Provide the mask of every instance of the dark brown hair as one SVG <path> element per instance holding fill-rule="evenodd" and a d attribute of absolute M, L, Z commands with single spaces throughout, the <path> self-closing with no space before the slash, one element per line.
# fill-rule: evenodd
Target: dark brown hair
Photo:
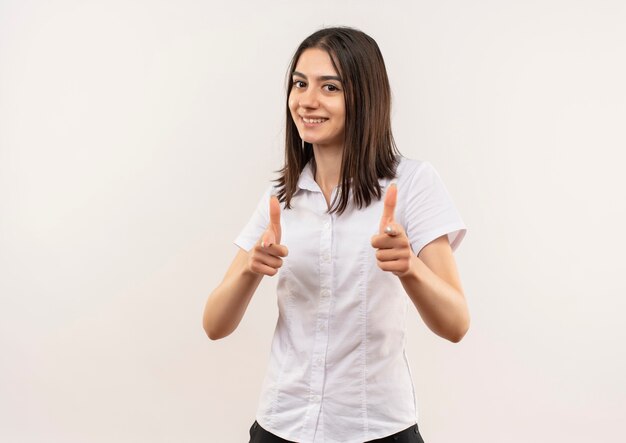
<path fill-rule="evenodd" d="M 353 199 L 359 209 L 370 204 L 374 195 L 379 200 L 382 196 L 382 191 L 378 182 L 379 178 L 395 178 L 397 165 L 396 154 L 400 154 L 393 138 L 391 127 L 391 91 L 383 58 L 377 43 L 362 31 L 348 27 L 331 27 L 318 30 L 303 41 L 295 52 L 288 69 L 287 89 L 285 163 L 281 170 L 274 171 L 282 175 L 273 181 L 278 183 L 277 197 L 290 210 L 291 199 L 297 188 L 297 183 L 303 169 L 310 159 L 315 177 L 316 166 L 312 145 L 301 139 L 289 108 L 289 96 L 292 86 L 292 76 L 300 56 L 306 49 L 317 48 L 325 50 L 329 55 L 334 68 L 342 78 L 345 106 L 345 125 L 344 148 L 341 167 L 340 189 L 332 203 L 329 213 L 337 212 L 341 215 L 347 207 L 351 186 L 353 187 Z"/>

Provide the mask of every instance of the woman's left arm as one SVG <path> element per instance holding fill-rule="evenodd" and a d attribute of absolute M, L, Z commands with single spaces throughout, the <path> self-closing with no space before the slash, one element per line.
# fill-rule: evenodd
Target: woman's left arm
<path fill-rule="evenodd" d="M 389 187 L 385 197 L 383 214 L 381 218 L 379 234 L 372 237 L 371 242 L 372 247 L 377 249 L 376 254 L 378 265 L 383 271 L 391 272 L 397 276 L 426 324 L 434 333 L 455 343 L 459 342 L 464 336 L 469 328 L 470 316 L 451 248 L 446 233 L 422 247 L 417 257 L 412 250 L 406 233 L 403 227 L 395 221 L 395 210 L 397 198 L 397 189 L 395 184 Z"/>
<path fill-rule="evenodd" d="M 408 271 L 398 276 L 405 290 L 416 307 L 425 323 L 434 333 L 455 343 L 459 342 L 469 329 L 470 321 L 469 312 L 452 252 L 447 235 L 442 235 L 422 248 L 418 256 L 411 252 Z"/>

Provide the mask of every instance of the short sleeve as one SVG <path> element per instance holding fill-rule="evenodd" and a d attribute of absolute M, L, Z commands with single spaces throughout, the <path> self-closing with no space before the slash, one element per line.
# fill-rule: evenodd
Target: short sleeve
<path fill-rule="evenodd" d="M 269 201 L 272 195 L 273 185 L 269 185 L 263 194 L 256 208 L 248 222 L 239 234 L 234 241 L 234 244 L 248 251 L 253 247 L 266 229 L 269 223 Z"/>
<path fill-rule="evenodd" d="M 428 162 L 424 161 L 417 166 L 413 176 L 409 181 L 405 215 L 406 231 L 414 253 L 418 255 L 423 247 L 440 236 L 447 234 L 453 252 L 458 248 L 466 233 L 467 229 L 448 191 L 435 168 Z"/>

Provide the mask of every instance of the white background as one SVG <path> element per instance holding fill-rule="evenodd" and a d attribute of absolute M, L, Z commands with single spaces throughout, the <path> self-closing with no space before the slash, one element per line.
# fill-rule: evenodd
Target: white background
<path fill-rule="evenodd" d="M 377 41 L 384 56 L 393 90 L 393 131 L 400 150 L 406 157 L 430 161 L 440 173 L 469 229 L 456 257 L 471 315 L 471 329 L 458 345 L 432 334 L 414 310 L 408 346 L 418 397 L 420 430 L 427 443 L 486 442 L 622 442 L 626 402 L 625 324 L 626 298 L 624 164 L 626 104 L 626 3 L 588 0 L 387 2 L 349 1 L 215 3 L 198 1 L 0 1 L 0 442 L 245 442 L 253 420 L 276 318 L 275 279 L 264 278 L 239 328 L 224 340 L 210 342 L 202 328 L 202 312 L 208 295 L 220 282 L 237 249 L 233 243 L 283 159 L 286 67 L 301 40 L 323 26 L 346 25 L 362 29 Z"/>

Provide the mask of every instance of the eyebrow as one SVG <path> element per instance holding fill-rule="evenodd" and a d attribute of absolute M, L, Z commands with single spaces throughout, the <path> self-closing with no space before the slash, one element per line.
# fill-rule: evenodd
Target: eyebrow
<path fill-rule="evenodd" d="M 336 80 L 340 82 L 342 82 L 341 78 L 337 76 L 329 75 L 321 75 L 323 76 L 318 76 L 317 79 L 321 81 L 330 80 Z M 299 76 L 307 80 L 307 76 L 297 71 L 294 71 L 292 75 L 293 76 Z"/>

